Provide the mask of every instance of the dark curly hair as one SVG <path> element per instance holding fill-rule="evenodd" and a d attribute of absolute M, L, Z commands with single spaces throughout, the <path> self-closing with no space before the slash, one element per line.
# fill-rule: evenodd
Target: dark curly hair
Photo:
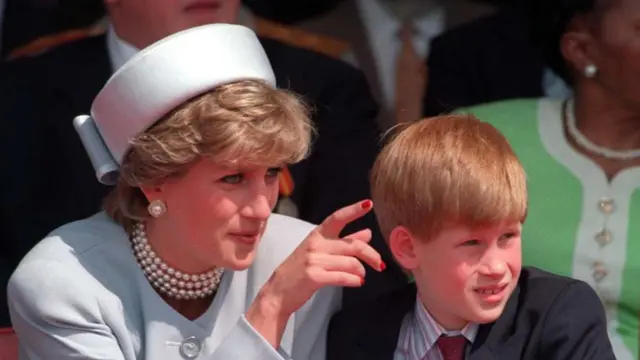
<path fill-rule="evenodd" d="M 569 84 L 573 84 L 573 80 L 568 66 L 566 61 L 563 57 L 560 48 L 560 42 L 570 23 L 577 16 L 587 14 L 592 14 L 599 15 L 605 12 L 611 5 L 620 0 L 535 0 L 530 2 L 530 25 L 532 40 L 534 45 L 541 55 L 546 64 Z"/>

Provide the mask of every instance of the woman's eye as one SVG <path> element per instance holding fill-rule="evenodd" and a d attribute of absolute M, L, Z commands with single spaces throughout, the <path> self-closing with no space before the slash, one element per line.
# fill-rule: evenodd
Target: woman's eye
<path fill-rule="evenodd" d="M 235 174 L 233 175 L 229 175 L 222 178 L 221 181 L 222 182 L 229 184 L 237 184 L 241 183 L 244 179 L 244 176 L 241 174 Z"/>
<path fill-rule="evenodd" d="M 282 170 L 282 168 L 278 168 L 280 167 L 276 168 L 271 168 L 267 170 L 267 172 L 266 176 L 271 178 L 276 177 L 277 177 Z"/>

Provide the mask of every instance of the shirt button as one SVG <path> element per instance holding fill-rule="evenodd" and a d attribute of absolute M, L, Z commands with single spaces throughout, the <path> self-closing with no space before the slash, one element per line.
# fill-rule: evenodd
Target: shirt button
<path fill-rule="evenodd" d="M 605 229 L 600 230 L 597 234 L 596 232 L 595 238 L 596 242 L 601 246 L 603 247 L 607 245 L 612 242 L 613 238 L 612 239 L 612 234 L 609 230 Z"/>
<path fill-rule="evenodd" d="M 183 340 L 180 346 L 180 351 L 183 356 L 188 359 L 193 359 L 197 358 L 202 349 L 201 342 L 193 336 L 187 338 Z"/>
<path fill-rule="evenodd" d="M 592 276 L 594 280 L 598 283 L 608 274 L 608 271 L 606 267 L 602 262 L 598 261 L 596 261 L 593 265 L 593 269 Z"/>
<path fill-rule="evenodd" d="M 608 197 L 605 197 L 600 199 L 598 203 L 598 207 L 600 211 L 606 214 L 610 214 L 614 211 L 615 207 L 615 203 L 613 199 Z"/>

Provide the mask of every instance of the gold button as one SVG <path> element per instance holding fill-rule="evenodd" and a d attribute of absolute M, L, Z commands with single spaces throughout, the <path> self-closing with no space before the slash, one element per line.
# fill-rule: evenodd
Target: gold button
<path fill-rule="evenodd" d="M 603 229 L 597 233 L 596 234 L 594 238 L 595 238 L 596 242 L 601 246 L 605 246 L 612 242 L 612 234 L 609 230 L 605 229 Z"/>
<path fill-rule="evenodd" d="M 593 271 L 592 275 L 593 279 L 597 282 L 600 282 L 608 273 L 608 271 L 603 263 L 599 261 L 596 261 L 593 266 Z"/>
<path fill-rule="evenodd" d="M 606 214 L 611 214 L 615 209 L 615 203 L 613 199 L 608 197 L 605 197 L 600 199 L 598 203 L 598 207 L 600 211 Z"/>

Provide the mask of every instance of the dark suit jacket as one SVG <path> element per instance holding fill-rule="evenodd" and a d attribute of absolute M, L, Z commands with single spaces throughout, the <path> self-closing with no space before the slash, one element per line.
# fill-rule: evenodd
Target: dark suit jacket
<path fill-rule="evenodd" d="M 65 223 L 88 216 L 98 211 L 108 189 L 97 182 L 90 162 L 72 125 L 74 116 L 88 113 L 94 98 L 112 73 L 104 35 L 64 45 L 40 56 L 8 63 L 0 71 L 0 119 L 1 132 L 0 151 L 4 158 L 3 185 L 0 189 L 0 257 L 5 263 L 0 269 L 13 269 L 34 244 L 55 228 Z M 264 38 L 262 43 L 274 68 L 279 86 L 291 89 L 303 96 L 314 108 L 313 119 L 319 134 L 309 158 L 291 167 L 295 188 L 292 198 L 298 206 L 301 218 L 317 224 L 338 208 L 369 197 L 369 172 L 377 153 L 380 133 L 376 123 L 377 107 L 361 72 L 340 61 Z M 368 227 L 373 230 L 375 247 L 386 249 L 372 214 L 350 226 L 346 232 Z M 401 271 L 391 269 L 382 274 L 372 271 L 372 276 L 382 277 L 383 290 L 394 284 L 402 284 Z M 0 299 L 5 300 L 6 278 L 10 275 L 5 272 L 2 276 Z M 7 323 L 6 305 L 0 311 L 5 317 L 0 325 Z M 384 255 L 386 263 L 392 263 L 388 250 Z"/>
<path fill-rule="evenodd" d="M 428 60 L 429 78 L 423 106 L 424 116 L 434 116 L 450 112 L 458 108 L 505 99 L 535 97 L 543 96 L 542 78 L 545 67 L 540 55 L 532 44 L 529 28 L 528 6 L 525 1 L 520 0 L 518 4 L 504 8 L 495 14 L 466 24 L 444 33 L 433 40 Z"/>
<path fill-rule="evenodd" d="M 607 333 L 603 306 L 594 291 L 584 282 L 550 274 L 534 268 L 524 268 L 517 287 L 507 303 L 503 313 L 496 322 L 480 326 L 467 360 L 571 360 L 615 360 Z M 403 318 L 414 309 L 416 298 L 416 287 L 412 284 L 371 302 L 339 312 L 331 321 L 328 336 L 327 360 L 392 360 L 396 347 Z"/>
<path fill-rule="evenodd" d="M 43 36 L 58 33 L 65 30 L 86 27 L 96 21 L 105 14 L 105 8 L 102 0 L 5 0 L 4 14 L 0 23 L 2 34 L 0 53 L 0 64 L 10 52 Z"/>

